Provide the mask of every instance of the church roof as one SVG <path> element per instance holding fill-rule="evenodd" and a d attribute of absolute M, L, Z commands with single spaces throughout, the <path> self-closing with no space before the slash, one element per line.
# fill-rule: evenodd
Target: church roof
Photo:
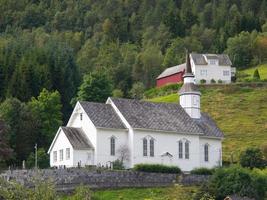
<path fill-rule="evenodd" d="M 111 98 L 112 101 L 116 106 L 131 126 L 135 129 L 148 129 L 160 131 L 167 131 L 180 133 L 187 134 L 195 134 L 212 137 L 223 137 L 223 135 L 214 122 L 207 114 L 203 114 L 200 120 L 196 120 L 191 118 L 184 110 L 179 104 L 173 103 L 155 103 L 129 99 L 115 98 Z"/>
<path fill-rule="evenodd" d="M 156 78 L 159 79 L 163 78 L 169 76 L 170 76 L 174 74 L 176 74 L 180 72 L 183 72 L 184 71 L 186 67 L 186 63 L 182 63 L 184 64 L 177 65 L 169 68 L 167 68 Z"/>
<path fill-rule="evenodd" d="M 79 102 L 89 117 L 92 122 L 96 127 L 105 128 L 123 129 L 127 129 L 126 128 L 121 120 L 114 110 L 111 105 L 102 103 L 98 103 L 82 101 L 80 102 Z"/>
<path fill-rule="evenodd" d="M 193 83 L 184 83 L 182 87 L 180 88 L 179 93 L 180 94 L 186 93 L 190 93 L 193 92 L 191 93 L 195 92 L 194 93 L 198 92 L 199 94 L 199 90 L 197 86 Z"/>
<path fill-rule="evenodd" d="M 85 134 L 82 129 L 78 128 L 70 127 L 61 127 L 61 128 L 65 134 L 71 144 L 74 149 L 80 149 L 78 150 L 87 149 L 92 149 L 93 147 L 89 140 L 88 140 L 86 135 Z"/>

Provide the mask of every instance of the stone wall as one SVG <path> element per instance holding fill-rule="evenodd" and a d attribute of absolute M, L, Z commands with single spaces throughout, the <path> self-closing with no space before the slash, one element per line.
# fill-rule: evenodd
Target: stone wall
<path fill-rule="evenodd" d="M 33 187 L 33 183 L 35 179 L 42 180 L 47 180 L 51 181 L 55 184 L 57 191 L 66 192 L 70 192 L 78 186 L 82 184 L 88 186 L 93 189 L 120 188 L 135 187 L 165 187 L 170 186 L 176 183 L 186 185 L 200 185 L 204 182 L 208 180 L 209 176 L 184 174 L 179 176 L 175 174 L 150 173 L 131 171 L 96 170 L 81 168 L 83 169 L 74 168 L 72 169 L 48 169 L 35 171 L 33 170 L 11 170 L 6 171 L 0 175 L 3 178 L 8 181 L 15 181 L 28 187 Z"/>
<path fill-rule="evenodd" d="M 7 171 L 0 175 L 4 179 L 9 181 L 13 180 L 22 184 L 28 187 L 32 187 L 34 179 L 49 180 L 53 181 L 56 186 L 57 191 L 67 192 L 71 191 L 76 187 L 82 184 L 87 185 L 93 189 L 117 188 L 134 187 L 164 187 L 173 185 L 177 180 L 177 175 L 173 174 L 149 173 L 130 171 L 121 171 L 99 170 L 77 169 L 48 169 L 44 170 L 40 170 L 37 172 L 33 170 L 21 170 Z"/>

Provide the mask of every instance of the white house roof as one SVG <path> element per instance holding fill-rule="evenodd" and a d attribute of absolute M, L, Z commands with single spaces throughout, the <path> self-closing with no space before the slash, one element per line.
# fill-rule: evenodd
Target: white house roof
<path fill-rule="evenodd" d="M 184 63 L 182 64 L 168 68 L 167 68 L 156 78 L 159 79 L 175 74 L 183 71 L 184 71 L 186 67 L 186 63 Z"/>
<path fill-rule="evenodd" d="M 208 65 L 206 58 L 209 59 L 214 59 L 219 61 L 219 65 L 224 66 L 231 66 L 232 64 L 232 63 L 228 55 L 226 54 L 202 54 L 192 53 L 190 54 L 193 61 L 195 65 Z"/>
<path fill-rule="evenodd" d="M 97 103 L 91 102 L 81 101 L 80 104 L 83 108 L 86 113 L 92 122 L 96 127 L 105 128 L 123 129 L 127 129 L 126 128 L 123 123 L 110 104 L 101 103 Z"/>

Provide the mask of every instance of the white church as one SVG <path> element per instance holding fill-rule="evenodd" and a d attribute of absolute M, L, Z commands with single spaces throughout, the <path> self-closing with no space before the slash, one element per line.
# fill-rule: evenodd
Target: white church
<path fill-rule="evenodd" d="M 113 161 L 121 158 L 126 168 L 131 168 L 140 163 L 161 164 L 181 167 L 182 171 L 189 171 L 195 168 L 204 167 L 210 168 L 222 165 L 222 140 L 224 136 L 221 130 L 217 127 L 215 123 L 206 113 L 202 113 L 200 109 L 200 100 L 201 94 L 194 82 L 194 77 L 188 55 L 187 54 L 186 70 L 184 77 L 184 83 L 179 92 L 180 98 L 180 104 L 176 103 L 155 103 L 131 99 L 115 98 L 111 97 L 107 99 L 106 103 L 78 102 L 75 107 L 66 127 L 59 128 L 49 149 L 51 167 L 73 167 L 90 165 L 101 166 L 111 166 Z"/>

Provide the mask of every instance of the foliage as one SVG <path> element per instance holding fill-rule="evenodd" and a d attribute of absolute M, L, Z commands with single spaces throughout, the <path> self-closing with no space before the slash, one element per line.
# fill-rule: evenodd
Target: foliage
<path fill-rule="evenodd" d="M 214 175 L 211 178 L 208 187 L 209 191 L 219 199 L 222 199 L 228 195 L 235 194 L 236 194 L 242 197 L 245 196 L 258 199 L 264 199 L 266 188 L 265 184 L 266 186 L 267 181 L 266 177 L 260 175 L 254 172 L 252 172 L 247 169 L 246 169 L 236 166 L 228 168 L 221 168 L 215 171 Z"/>
<path fill-rule="evenodd" d="M 76 97 L 73 101 L 73 103 L 76 103 L 76 101 L 86 101 L 101 102 L 105 102 L 107 98 L 111 96 L 112 92 L 112 86 L 111 82 L 106 73 L 100 71 L 96 71 L 84 76 L 83 82 L 80 87 Z"/>
<path fill-rule="evenodd" d="M 78 187 L 75 190 L 74 195 L 67 199 L 72 200 L 82 200 L 80 199 L 87 200 L 91 200 L 92 198 L 92 193 L 89 187 L 87 186 L 82 186 L 82 185 Z"/>
<path fill-rule="evenodd" d="M 122 90 L 118 89 L 116 89 L 112 91 L 112 96 L 115 97 L 122 98 L 124 96 Z"/>
<path fill-rule="evenodd" d="M 205 84 L 206 82 L 206 80 L 205 79 L 201 79 L 200 82 L 201 84 Z"/>
<path fill-rule="evenodd" d="M 262 148 L 262 152 L 264 156 L 265 160 L 267 160 L 267 143 L 265 143 L 263 144 L 261 150 Z"/>
<path fill-rule="evenodd" d="M 203 168 L 196 168 L 192 170 L 191 171 L 190 173 L 192 174 L 201 175 L 212 175 L 215 171 L 214 167 L 213 169 Z"/>
<path fill-rule="evenodd" d="M 221 79 L 219 79 L 218 82 L 220 84 L 222 84 L 223 83 Z"/>
<path fill-rule="evenodd" d="M 123 170 L 124 168 L 123 162 L 121 160 L 117 159 L 114 161 L 113 160 L 112 166 L 113 164 L 113 169 L 116 170 Z"/>
<path fill-rule="evenodd" d="M 243 167 L 247 167 L 251 169 L 254 168 L 263 168 L 265 166 L 265 162 L 264 159 L 263 154 L 259 148 L 247 148 L 246 150 L 241 153 L 240 158 L 240 165 Z"/>
<path fill-rule="evenodd" d="M 161 96 L 177 92 L 181 87 L 182 85 L 182 83 L 177 83 L 179 84 L 171 84 L 165 85 L 161 87 L 157 88 L 152 88 L 148 90 L 147 89 L 144 93 L 144 97 L 147 99 L 153 98 L 159 96 Z"/>
<path fill-rule="evenodd" d="M 140 82 L 136 82 L 138 83 L 133 84 L 133 86 L 131 90 L 130 89 L 130 94 L 132 98 L 138 99 L 142 99 L 143 98 L 144 90 L 145 90 L 144 85 Z"/>
<path fill-rule="evenodd" d="M 37 160 L 38 168 L 44 169 L 49 167 L 49 156 L 46 151 L 42 148 L 41 148 L 37 150 Z M 28 157 L 26 161 L 26 167 L 29 168 L 34 168 L 35 166 L 35 153 L 32 152 Z"/>
<path fill-rule="evenodd" d="M 217 82 L 213 79 L 211 79 L 211 83 L 215 84 Z"/>
<path fill-rule="evenodd" d="M 7 136 L 8 136 L 7 133 L 8 133 L 7 126 L 6 126 L 4 121 L 0 119 L 0 147 L 1 145 L 0 152 L 0 167 L 1 169 L 1 164 L 11 158 L 12 154 L 12 149 L 10 148 Z"/>
<path fill-rule="evenodd" d="M 217 85 L 200 85 L 199 88 L 202 94 L 201 99 L 201 103 L 202 111 L 208 113 L 216 122 L 219 128 L 224 132 L 225 138 L 223 142 L 223 161 L 230 161 L 233 156 L 234 162 L 238 162 L 240 152 L 249 147 L 260 147 L 267 140 L 266 129 L 267 107 L 266 103 L 267 91 L 265 84 L 261 83 L 241 83 L 239 84 L 234 84 L 221 86 Z M 179 98 L 177 94 L 177 89 L 172 94 L 157 96 L 147 101 L 160 102 L 179 103 Z M 253 139 L 251 138 L 253 134 Z"/>
<path fill-rule="evenodd" d="M 260 75 L 258 70 L 257 68 L 254 72 L 253 77 L 254 80 L 260 80 Z"/>
<path fill-rule="evenodd" d="M 175 166 L 168 166 L 157 164 L 138 164 L 134 166 L 134 170 L 139 171 L 145 172 L 162 173 L 171 173 L 180 174 L 181 172 L 180 168 Z"/>

